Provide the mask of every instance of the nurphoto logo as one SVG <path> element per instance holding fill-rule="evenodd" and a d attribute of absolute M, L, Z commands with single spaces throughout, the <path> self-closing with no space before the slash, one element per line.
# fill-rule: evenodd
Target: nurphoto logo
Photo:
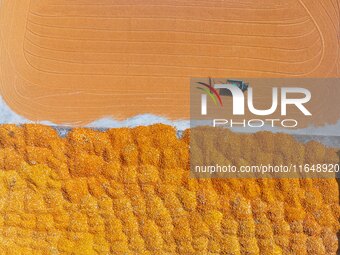
<path fill-rule="evenodd" d="M 308 89 L 300 87 L 271 87 L 271 105 L 266 109 L 256 109 L 255 104 L 254 89 L 242 80 L 227 80 L 223 83 L 216 83 L 211 79 L 209 77 L 209 83 L 199 82 L 196 83 L 201 86 L 198 87 L 203 93 L 201 95 L 201 115 L 204 116 L 209 114 L 208 109 L 208 95 L 215 105 L 219 105 L 222 111 L 231 111 L 234 116 L 241 116 L 245 115 L 245 108 L 254 115 L 259 116 L 268 116 L 280 111 L 280 116 L 287 116 L 287 106 L 290 105 L 297 108 L 304 116 L 312 116 L 312 114 L 305 105 L 311 100 L 311 93 Z M 212 123 L 214 127 L 219 126 L 233 126 L 233 124 L 251 127 L 261 127 L 270 124 L 273 128 L 276 123 L 281 123 L 281 127 L 296 127 L 299 122 L 295 119 L 271 119 L 253 119 L 247 120 L 245 119 L 240 122 L 236 122 L 231 119 L 213 119 Z M 232 109 L 227 109 L 224 107 L 223 100 L 224 97 L 232 97 Z"/>

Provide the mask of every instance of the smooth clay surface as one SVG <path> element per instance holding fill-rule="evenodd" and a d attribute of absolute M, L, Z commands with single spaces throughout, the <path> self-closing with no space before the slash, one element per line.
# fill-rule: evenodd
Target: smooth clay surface
<path fill-rule="evenodd" d="M 2 0 L 0 7 L 0 93 L 14 111 L 31 120 L 47 120 L 56 123 L 84 124 L 104 116 L 122 119 L 144 113 L 150 113 L 174 119 L 189 118 L 189 85 L 191 77 L 339 77 L 339 0 L 268 0 L 225 1 L 189 0 L 145 0 L 141 1 L 127 0 Z M 336 101 L 338 93 L 328 93 L 326 99 Z"/>

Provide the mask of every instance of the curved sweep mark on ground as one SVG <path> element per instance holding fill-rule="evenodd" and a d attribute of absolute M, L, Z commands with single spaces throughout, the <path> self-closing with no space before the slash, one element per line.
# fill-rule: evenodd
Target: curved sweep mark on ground
<path fill-rule="evenodd" d="M 116 119 L 123 119 L 143 113 L 151 113 L 173 119 L 180 119 L 189 117 L 189 99 L 188 95 L 189 77 L 195 76 L 240 77 L 315 77 L 338 76 L 339 50 L 338 33 L 339 15 L 333 10 L 336 3 L 332 1 L 294 0 L 285 1 L 269 0 L 265 9 L 257 0 L 240 3 L 230 0 L 221 2 L 209 1 L 168 1 L 162 5 L 150 0 L 139 4 L 136 8 L 128 1 L 112 5 L 104 12 L 106 0 L 100 0 L 94 5 L 87 2 L 78 9 L 61 1 L 53 1 L 5 0 L 0 8 L 0 54 L 1 94 L 14 110 L 29 119 L 36 120 L 49 120 L 56 123 L 88 123 L 103 116 L 112 116 Z M 132 97 L 123 92 L 125 89 L 146 92 Z M 125 7 L 123 16 L 114 15 L 121 7 Z M 137 8 L 147 8 L 147 13 L 136 12 Z M 188 6 L 196 4 L 188 16 Z M 80 28 L 85 28 L 81 35 L 75 32 Z M 87 16 L 89 12 L 91 17 L 83 19 L 78 16 Z M 30 22 L 40 24 L 40 27 L 30 25 Z M 158 96 L 152 95 L 153 91 L 159 92 Z M 335 123 L 337 119 L 330 119 L 330 123 Z M 70 15 L 75 17 L 61 18 Z M 225 15 L 215 15 L 223 12 Z M 304 26 L 300 22 L 307 22 Z"/>

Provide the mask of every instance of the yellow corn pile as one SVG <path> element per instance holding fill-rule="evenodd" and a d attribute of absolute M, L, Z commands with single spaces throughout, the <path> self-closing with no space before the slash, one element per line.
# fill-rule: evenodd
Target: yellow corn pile
<path fill-rule="evenodd" d="M 77 255 L 104 254 L 235 254 L 336 254 L 338 244 L 337 233 L 339 229 L 339 196 L 337 180 L 331 179 L 189 179 L 189 132 L 185 133 L 182 139 L 177 139 L 175 130 L 169 126 L 159 125 L 129 129 L 113 129 L 103 132 L 86 129 L 74 129 L 63 139 L 51 128 L 38 125 L 15 126 L 11 125 L 1 125 L 0 133 L 0 254 L 42 254 L 73 254 Z M 313 143 L 305 148 L 317 148 L 316 156 L 339 161 L 336 151 Z M 249 146 L 253 146 L 256 154 L 261 142 L 265 142 L 266 136 L 249 135 L 255 139 Z M 286 146 L 282 140 L 282 154 L 299 144 Z M 241 135 L 231 134 L 236 137 Z"/>

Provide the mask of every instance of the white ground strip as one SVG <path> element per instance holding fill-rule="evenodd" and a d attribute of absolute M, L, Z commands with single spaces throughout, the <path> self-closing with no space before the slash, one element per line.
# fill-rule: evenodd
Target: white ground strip
<path fill-rule="evenodd" d="M 128 127 L 145 126 L 160 123 L 175 127 L 178 131 L 182 131 L 190 127 L 190 120 L 178 120 L 174 121 L 170 120 L 165 117 L 148 114 L 141 114 L 122 121 L 118 121 L 111 117 L 105 117 L 92 122 L 85 127 L 100 129 Z M 340 136 L 340 119 L 336 124 L 328 125 L 321 127 L 309 127 L 301 129 L 296 129 L 292 130 L 279 128 L 274 128 L 267 126 L 260 129 L 252 128 L 233 128 L 232 130 L 236 132 L 244 132 L 251 133 L 265 130 L 275 132 L 283 132 L 298 135 L 321 136 Z M 47 120 L 33 121 L 27 119 L 19 115 L 12 110 L 0 96 L 0 124 L 17 124 L 34 123 L 43 124 L 51 126 L 58 126 L 73 127 L 66 124 L 65 125 L 55 124 Z"/>

